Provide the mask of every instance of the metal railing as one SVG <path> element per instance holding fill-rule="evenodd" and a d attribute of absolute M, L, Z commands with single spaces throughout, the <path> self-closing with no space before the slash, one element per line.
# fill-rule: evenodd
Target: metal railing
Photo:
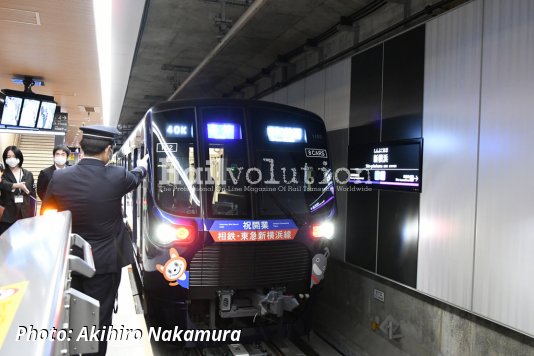
<path fill-rule="evenodd" d="M 99 342 L 77 337 L 92 327 L 99 328 L 99 302 L 71 287 L 71 272 L 78 273 L 86 277 L 92 277 L 95 271 L 90 244 L 77 235 L 71 233 L 71 215 L 68 211 L 19 220 L 0 236 L 0 355 L 64 355 L 97 352 Z M 71 255 L 71 249 L 75 246 L 82 249 L 83 258 Z"/>

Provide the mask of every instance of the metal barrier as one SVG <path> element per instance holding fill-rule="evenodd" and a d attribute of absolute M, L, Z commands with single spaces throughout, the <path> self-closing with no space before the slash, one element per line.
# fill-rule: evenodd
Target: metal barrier
<path fill-rule="evenodd" d="M 92 298 L 70 287 L 72 271 L 91 278 L 95 272 L 90 244 L 77 235 L 71 233 L 71 215 L 68 211 L 19 220 L 0 237 L 0 355 L 63 355 L 96 352 L 98 348 L 98 341 L 90 339 L 92 328 L 99 329 L 99 302 Z M 69 254 L 73 246 L 79 246 L 83 251 L 84 259 Z"/>

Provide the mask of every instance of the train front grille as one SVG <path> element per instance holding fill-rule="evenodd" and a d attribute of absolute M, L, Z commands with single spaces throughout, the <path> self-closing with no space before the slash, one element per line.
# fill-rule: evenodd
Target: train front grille
<path fill-rule="evenodd" d="M 309 284 L 310 278 L 311 257 L 306 247 L 299 243 L 293 241 L 273 242 L 226 244 L 223 243 L 207 246 L 197 252 L 190 263 L 190 287 L 214 287 L 237 288 L 268 287 L 284 285 L 303 286 Z"/>

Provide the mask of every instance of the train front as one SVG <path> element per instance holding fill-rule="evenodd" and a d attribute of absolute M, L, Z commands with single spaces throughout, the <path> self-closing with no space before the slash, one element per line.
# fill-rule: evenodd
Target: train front
<path fill-rule="evenodd" d="M 144 213 L 146 224 L 142 263 L 144 291 L 150 308 L 158 320 L 165 320 L 165 325 L 178 325 L 183 329 L 243 329 L 243 335 L 251 334 L 273 335 L 288 329 L 286 325 L 306 325 L 305 317 L 314 288 L 323 279 L 329 252 L 327 246 L 334 233 L 332 221 L 335 213 L 335 198 L 333 178 L 328 155 L 324 123 L 316 115 L 286 106 L 256 103 L 249 105 L 226 104 L 156 109 L 147 117 L 148 147 L 152 156 L 151 186 L 146 196 L 147 206 Z"/>

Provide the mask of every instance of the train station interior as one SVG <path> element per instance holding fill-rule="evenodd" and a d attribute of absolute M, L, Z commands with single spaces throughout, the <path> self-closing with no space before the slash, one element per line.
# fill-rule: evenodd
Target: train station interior
<path fill-rule="evenodd" d="M 326 355 L 426 355 L 534 355 L 534 209 L 532 153 L 534 149 L 534 0 L 0 0 L 0 148 L 3 177 L 0 186 L 0 226 L 10 227 L 0 236 L 0 355 L 74 355 L 96 352 L 102 340 L 85 335 L 92 326 L 103 330 L 98 315 L 103 303 L 76 289 L 71 277 L 90 279 L 100 274 L 94 259 L 102 250 L 78 229 L 81 213 L 48 209 L 53 193 L 35 195 L 43 170 L 54 165 L 57 146 L 68 149 L 63 177 L 93 156 L 80 147 L 92 125 L 112 126 L 119 131 L 110 138 L 93 134 L 93 138 L 110 140 L 110 154 L 103 163 L 125 172 L 135 170 L 144 177 L 120 198 L 121 222 L 127 232 L 131 262 L 118 271 L 120 278 L 112 325 L 108 325 L 107 355 Z M 20 167 L 34 175 L 28 194 L 13 188 L 24 179 L 15 176 L 9 160 L 20 151 L 25 155 Z M 88 196 L 81 204 L 89 215 L 103 206 Z M 75 192 L 91 183 L 81 178 L 63 193 Z M 210 331 L 211 341 L 196 340 L 198 330 Z M 28 202 L 34 215 L 26 216 L 19 209 Z M 216 339 L 217 331 L 228 332 L 226 340 Z M 55 172 L 48 187 L 60 181 Z M 18 209 L 13 221 L 9 206 Z"/>

